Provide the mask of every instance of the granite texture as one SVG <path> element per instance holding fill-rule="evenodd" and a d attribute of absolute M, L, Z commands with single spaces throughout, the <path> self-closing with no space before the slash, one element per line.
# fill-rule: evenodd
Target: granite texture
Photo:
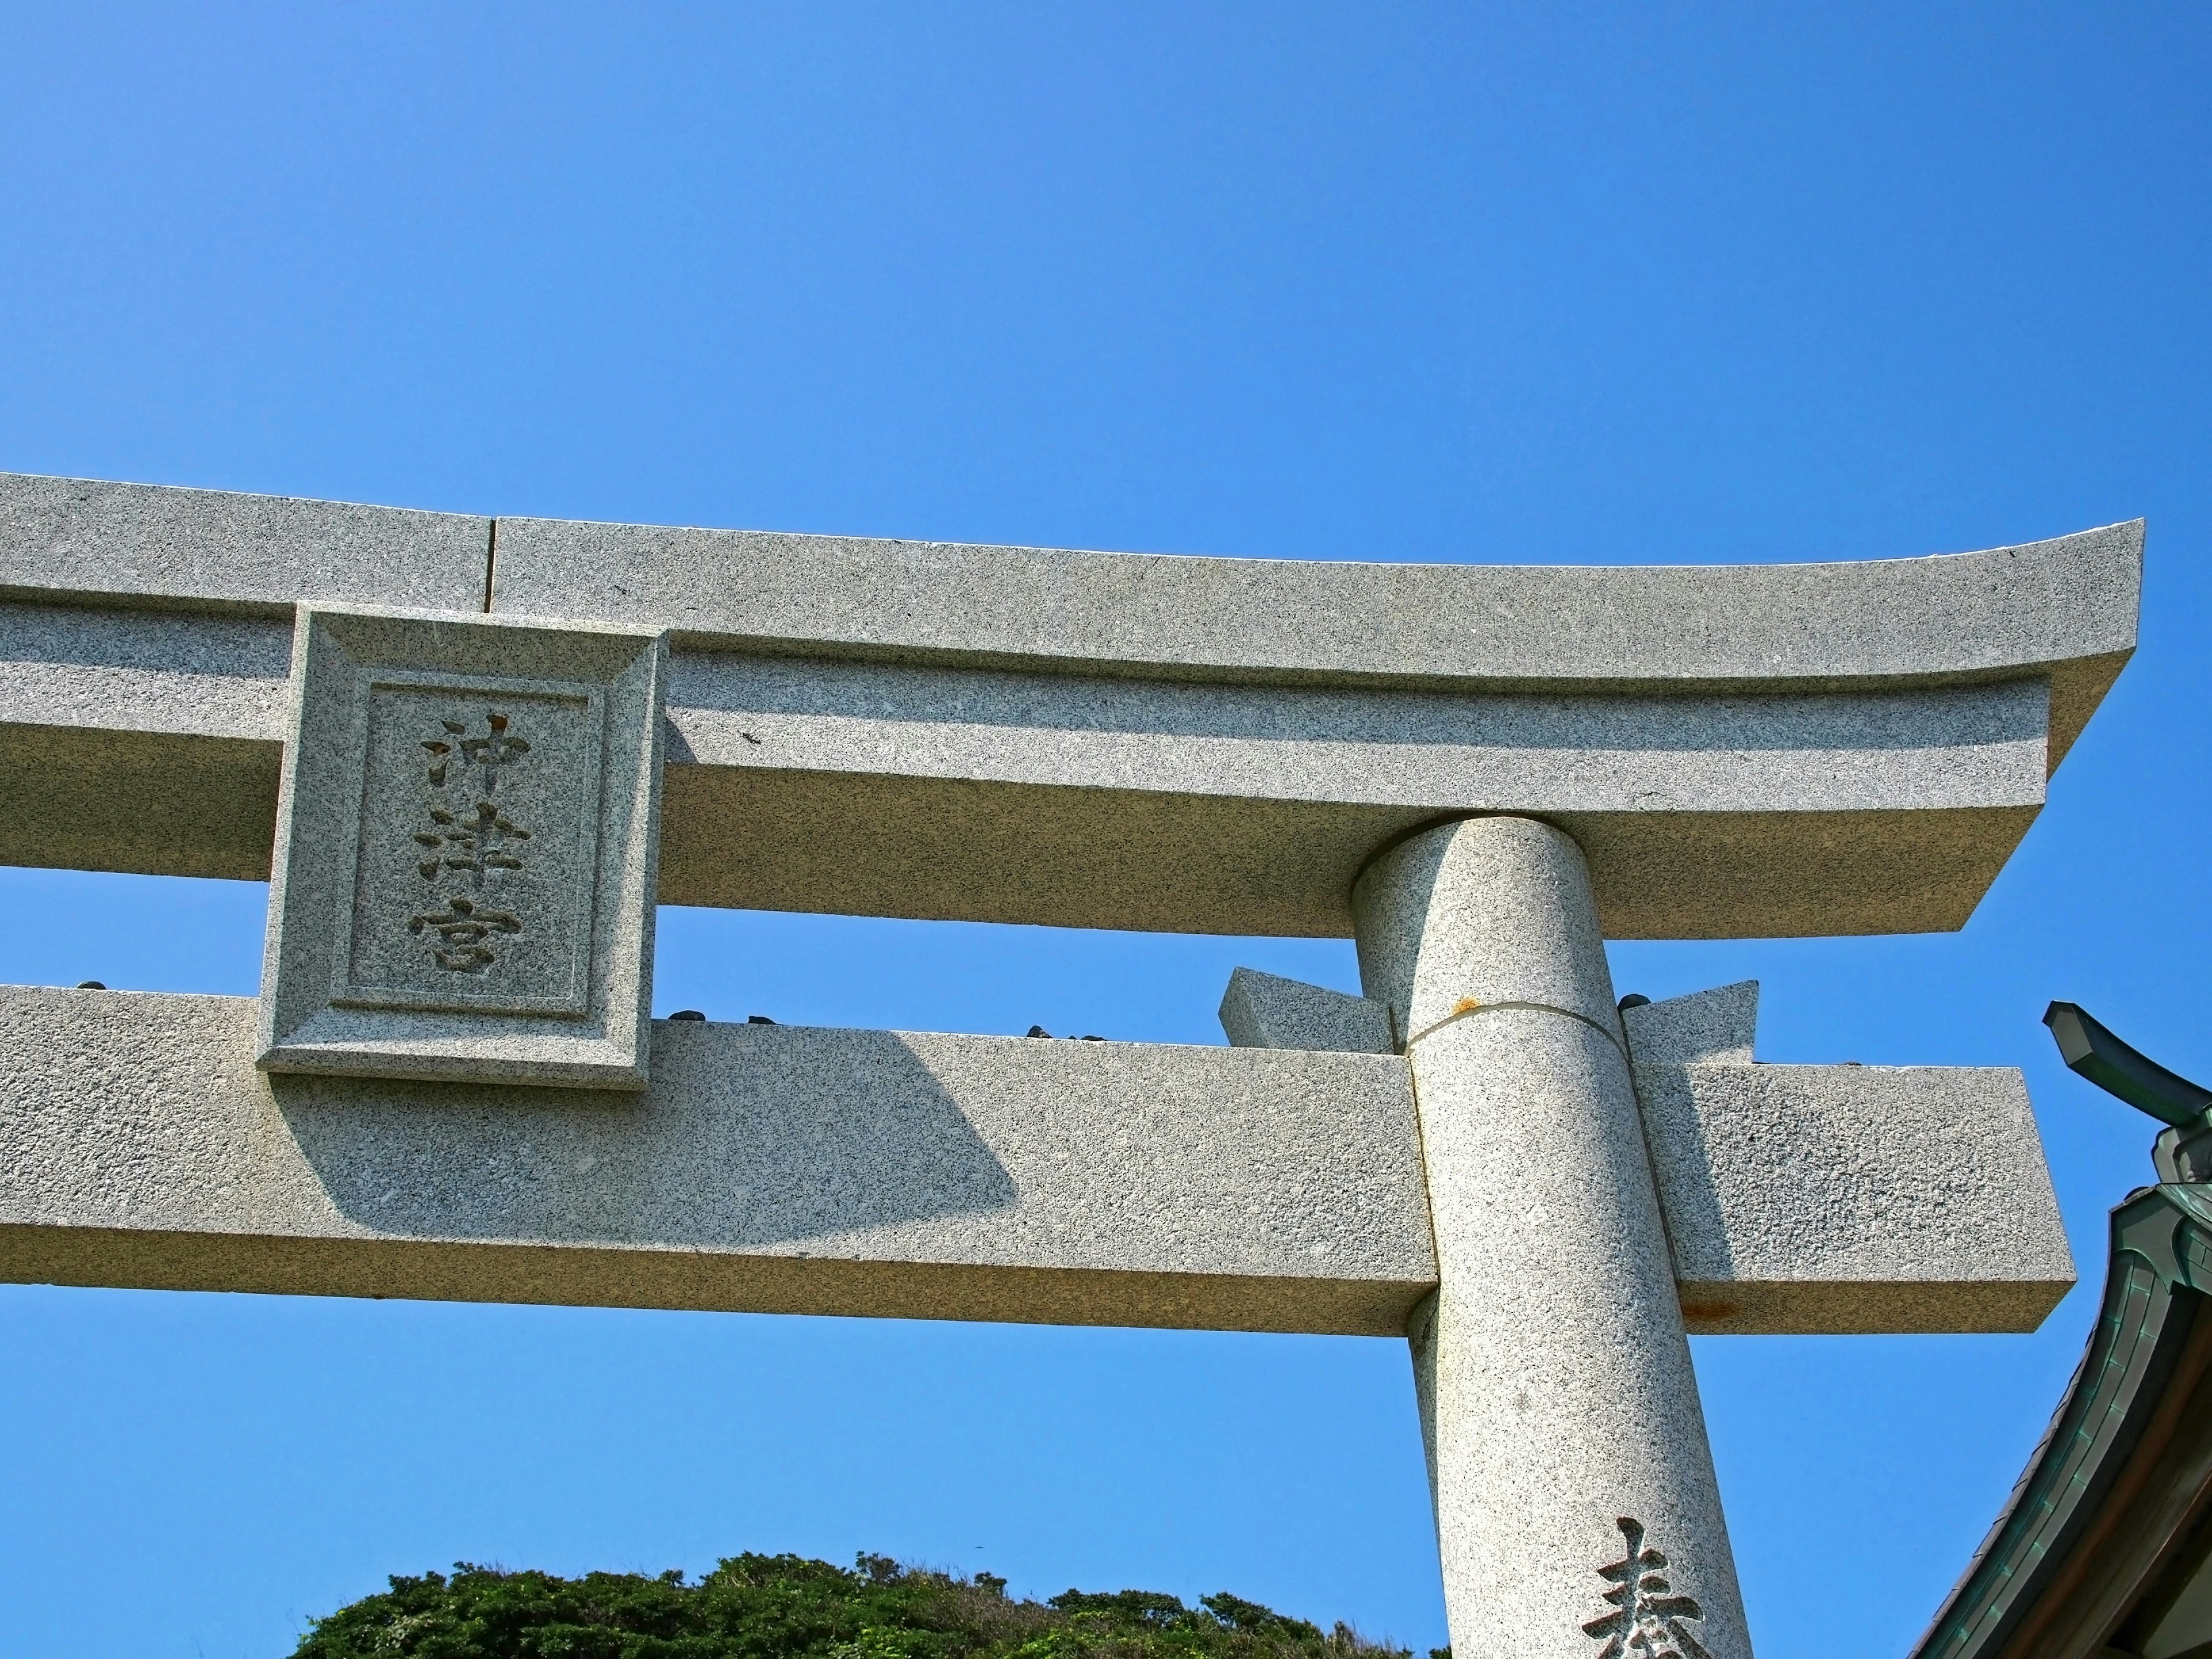
<path fill-rule="evenodd" d="M 1637 1066 L 1636 1080 L 1669 1231 L 1684 1317 L 1698 1334 L 2033 1331 L 2075 1283 L 2075 1271 L 2021 1073 L 2011 1068 L 1833 1066 L 1726 1063 Z"/>
<path fill-rule="evenodd" d="M 540 628 L 482 617 L 300 608 L 264 976 L 259 1065 L 274 1071 L 639 1089 L 646 1084 L 660 791 L 664 641 L 651 632 Z"/>
<path fill-rule="evenodd" d="M 2075 1281 L 2074 1267 L 2021 1076 L 2008 1068 L 1753 1065 L 1759 983 L 1746 981 L 1626 1010 L 1621 1014 L 1686 1324 L 1693 1334 L 2021 1333 L 2037 1329 Z M 1367 1040 L 1387 1052 L 1388 1012 L 1380 1004 L 1239 968 L 1222 1005 L 1231 1042 L 1252 1047 L 1356 1048 Z"/>
<path fill-rule="evenodd" d="M 292 630 L 289 611 L 283 617 L 0 603 L 0 863 L 256 879 L 267 877 L 282 752 Z"/>
<path fill-rule="evenodd" d="M 244 999 L 0 988 L 0 1277 L 22 1282 L 1395 1335 L 1435 1277 L 1405 1065 L 1394 1057 L 675 1022 L 655 1025 L 651 1085 L 629 1093 L 261 1074 L 252 1067 L 254 1002 Z"/>
<path fill-rule="evenodd" d="M 211 490 L 0 473 L 0 594 L 40 602 L 64 596 L 112 599 L 141 608 L 217 607 L 286 616 L 301 599 L 480 612 L 486 608 L 491 525 L 489 518 Z"/>
<path fill-rule="evenodd" d="M 1700 1062 L 1753 1064 L 1759 993 L 1758 981 L 1744 981 L 1694 994 L 1653 1002 L 1620 1011 L 1633 1065 L 1638 1066 L 1686 1065 Z"/>
<path fill-rule="evenodd" d="M 1443 814 L 1500 805 L 1546 812 L 1590 848 L 1601 920 L 1613 938 L 1917 931 L 1961 925 L 2040 802 L 2042 690 L 2036 683 L 1863 698 L 1680 700 L 1453 698 L 1426 694 L 1281 691 L 1272 732 L 1246 690 L 960 673 L 955 679 L 1042 688 L 1036 705 L 966 720 L 914 704 L 879 719 L 792 712 L 804 680 L 819 669 L 818 708 L 862 699 L 849 665 L 781 661 L 764 680 L 734 672 L 731 659 L 673 659 L 661 896 L 667 902 L 1136 928 L 1306 935 L 1346 934 L 1351 880 L 1378 844 Z M 0 605 L 1 858 L 20 864 L 260 878 L 267 875 L 283 726 L 289 627 L 264 619 Z M 1217 690 L 1231 714 L 1217 738 L 1138 728 L 1196 719 Z M 1088 730 L 1066 726 L 1085 690 L 1115 691 Z M 100 799 L 145 802 L 143 815 L 94 810 Z M 894 690 L 928 677 L 902 669 Z"/>
<path fill-rule="evenodd" d="M 670 902 L 1171 931 L 1343 936 L 1351 881 L 1379 847 L 1435 819 L 1488 811 L 1545 817 L 1583 846 L 1606 931 L 1614 938 L 1771 936 L 1951 929 L 1961 926 L 2041 805 L 2044 780 L 2132 647 L 2142 530 L 2136 524 L 1980 554 L 1825 566 L 1591 568 L 1378 565 L 1090 554 L 501 520 L 494 607 L 674 627 L 662 898 Z M 482 603 L 473 551 L 489 520 L 147 487 L 0 477 L 0 855 L 25 863 L 254 878 L 266 872 L 282 720 L 267 667 L 275 617 L 295 601 L 336 593 L 403 605 Z M 87 809 L 105 792 L 155 809 L 129 822 Z"/>
<path fill-rule="evenodd" d="M 1362 873 L 1353 894 L 1363 987 L 1367 996 L 1389 1006 L 1395 1029 L 1407 1045 L 1446 1023 L 1505 1003 L 1544 1005 L 1587 1022 L 1626 1056 L 1587 870 L 1572 841 L 1549 824 L 1502 816 L 1438 826 L 1389 848 Z M 1495 919 L 1474 907 L 1513 907 Z"/>
<path fill-rule="evenodd" d="M 1408 1325 L 1436 1509 L 1452 1648 L 1462 1659 L 1588 1659 L 1604 1638 L 1606 1569 L 1649 1547 L 1664 1553 L 1674 1592 L 1697 1604 L 1683 1632 L 1713 1659 L 1749 1659 L 1749 1640 L 1663 1228 L 1586 870 L 1573 842 L 1553 828 L 1522 818 L 1491 817 L 1440 826 L 1396 847 L 1368 869 L 1356 893 L 1363 985 L 1393 1009 L 1408 1042 L 1438 1267 L 1439 1289 Z"/>
<path fill-rule="evenodd" d="M 1233 969 L 1218 1013 L 1224 1030 L 1231 1046 L 1380 1054 L 1396 1052 L 1388 1011 L 1382 1004 L 1240 966 Z"/>
<path fill-rule="evenodd" d="M 1066 1079 L 1106 1118 L 1170 1072 L 1131 1071 L 1137 1059 L 1213 1080 L 1174 1110 L 1226 1113 L 1219 1133 L 1245 1137 L 1352 1184 L 1340 1221 L 1363 1230 L 1357 1248 L 1316 1237 L 1345 1285 L 1264 1251 L 1222 1286 L 1113 1280 L 1102 1257 L 1080 1278 L 1030 1280 L 1030 1318 L 1143 1323 L 1130 1306 L 1228 1310 L 1288 1273 L 1268 1328 L 1313 1328 L 1393 1333 L 1433 1279 L 1425 1213 L 1401 1060 L 1369 1057 L 1229 1060 L 1213 1051 L 679 1023 L 655 1024 L 647 1117 L 635 1096 L 252 1077 L 250 1000 L 17 989 L 1 994 L 0 1149 L 22 1171 L 17 1198 L 72 1194 L 69 1239 L 50 1231 L 16 1239 L 15 1261 L 52 1261 L 47 1277 L 77 1282 L 308 1291 L 854 1312 L 986 1307 L 993 1292 L 957 1280 L 964 1234 L 947 1222 L 951 1279 L 874 1262 L 871 1234 L 817 1260 L 836 1296 L 802 1282 L 816 1269 L 753 1259 L 738 1232 L 722 1240 L 745 1260 L 716 1260 L 690 1279 L 676 1260 L 634 1261 L 701 1181 L 739 1184 L 764 1203 L 777 1189 L 741 1172 L 754 1162 L 788 1188 L 777 1203 L 824 1203 L 801 1141 L 822 1135 L 823 1169 L 851 1168 L 844 1134 L 883 1140 L 898 1096 L 854 1116 L 848 1075 L 905 1077 L 916 1054 L 951 1079 L 963 1113 L 1008 1115 L 986 1135 L 1009 1168 L 1073 1158 L 1067 1180 L 1168 1182 L 1163 1205 L 1195 1201 L 1146 1160 L 1202 1133 L 1171 1114 L 1103 1130 L 1124 1174 L 1103 1173 L 1076 1147 L 1046 1152 Z M 2033 1329 L 2071 1274 L 2030 1120 L 1980 1108 L 2019 1098 L 2011 1073 L 1686 1064 L 1638 1073 L 1691 1328 L 1730 1333 Z M 515 1145 L 509 1121 L 654 1125 L 640 1164 L 569 1191 L 584 1208 L 509 1229 L 481 1262 L 454 1239 L 480 1238 L 490 1212 L 464 1187 L 423 1187 L 407 1228 L 329 1231 L 321 1209 L 275 1207 L 225 1164 L 294 1104 L 334 1099 L 420 1124 L 422 1164 L 467 1167 L 471 1136 L 505 1159 Z M 629 1216 L 667 1205 L 641 1232 L 594 1233 L 577 1215 Z M 563 1245 L 561 1261 L 526 1269 L 514 1246 Z M 745 1143 L 763 1096 L 792 1104 Z M 1001 1261 L 1007 1272 L 1061 1273 L 1070 1260 Z M 672 1187 L 686 1136 L 707 1163 Z M 1173 1232 L 1165 1209 L 1103 1189 Z M 1057 1189 L 1023 1224 L 1049 1231 Z M 0 1222 L 61 1225 L 20 1206 Z M 105 1218 L 78 1202 L 100 1191 L 115 1200 Z M 173 1138 L 188 1130 L 213 1138 L 188 1153 Z M 801 1063 L 830 1068 L 818 1084 L 804 1084 Z M 1047 1113 L 1033 1145 L 1027 1113 Z"/>
<path fill-rule="evenodd" d="M 1361 866 L 1389 838 L 1440 817 L 1493 810 L 1546 816 L 1590 848 L 1602 921 L 1613 938 L 1917 931 L 1960 926 L 2044 800 L 2047 697 L 2041 680 L 1852 696 L 1525 696 L 1303 686 L 1263 688 L 688 652 L 672 662 L 669 818 L 664 892 L 669 902 L 1173 931 L 1340 936 L 1352 931 L 1346 896 Z M 813 850 L 830 840 L 855 855 L 824 861 Z"/>
<path fill-rule="evenodd" d="M 2027 1332 L 2036 1329 L 2075 1281 L 2075 1271 L 2022 1076 L 2015 1068 L 1766 1065 L 1752 1061 L 1759 987 L 1747 981 L 1624 1011 L 1633 1071 L 1686 1324 L 1696 1333 Z"/>
<path fill-rule="evenodd" d="M 1526 567 L 1179 557 L 507 518 L 501 520 L 493 608 L 523 614 L 594 617 L 670 628 L 688 642 L 834 647 L 844 653 L 1118 671 L 1146 678 L 1199 678 L 1282 683 L 1376 680 L 1525 690 L 1807 690 L 2051 675 L 2057 688 L 2054 756 L 2062 754 L 2134 645 L 2142 535 L 2140 520 L 1990 551 L 1929 558 L 1762 566 Z"/>

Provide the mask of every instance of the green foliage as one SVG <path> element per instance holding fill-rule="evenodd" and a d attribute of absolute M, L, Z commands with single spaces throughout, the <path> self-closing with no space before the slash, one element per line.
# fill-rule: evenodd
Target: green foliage
<path fill-rule="evenodd" d="M 1341 1622 L 1330 1632 L 1226 1594 L 1207 1596 L 1194 1609 L 1171 1595 L 1130 1589 L 1104 1595 L 1070 1590 L 1045 1602 L 1009 1599 L 1005 1580 L 983 1572 L 970 1577 L 903 1566 L 886 1557 L 861 1555 L 851 1571 L 799 1557 L 745 1554 L 727 1560 L 695 1583 L 676 1571 L 653 1577 L 594 1572 L 574 1579 L 459 1564 L 453 1574 L 391 1578 L 389 1591 L 367 1597 L 313 1623 L 293 1659 L 1411 1659 L 1405 1650 L 1366 1640 Z"/>

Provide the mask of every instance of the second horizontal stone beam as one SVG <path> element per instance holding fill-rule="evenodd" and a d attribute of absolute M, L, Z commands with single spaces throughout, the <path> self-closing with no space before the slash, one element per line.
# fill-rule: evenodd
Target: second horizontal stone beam
<path fill-rule="evenodd" d="M 253 1069 L 253 1000 L 12 988 L 0 991 L 0 1279 L 82 1285 L 1395 1335 L 1436 1277 L 1406 1069 L 1396 1058 L 668 1021 L 654 1030 L 651 1085 L 641 1094 L 263 1075 Z"/>
<path fill-rule="evenodd" d="M 654 1029 L 651 1085 L 641 1094 L 266 1076 L 253 1070 L 253 1000 L 0 988 L 0 1279 L 21 1282 L 1398 1335 L 1437 1278 L 1406 1063 L 1391 1054 L 1072 1042 L 675 1022 Z M 2072 1282 L 2072 1267 L 2018 1073 L 2006 1070 L 1652 1063 L 1638 1073 L 1688 1328 L 1709 1333 L 2033 1330 Z"/>

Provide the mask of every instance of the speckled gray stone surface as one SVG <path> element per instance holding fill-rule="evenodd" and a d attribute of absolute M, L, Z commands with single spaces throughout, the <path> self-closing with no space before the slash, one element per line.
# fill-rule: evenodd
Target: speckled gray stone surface
<path fill-rule="evenodd" d="M 1753 1066 L 1759 983 L 1746 981 L 1624 1011 L 1637 1088 L 1686 1328 L 1698 1334 L 2026 1332 L 2036 1330 L 2075 1281 L 2075 1271 L 2023 1080 L 2012 1068 Z M 1238 968 L 1221 1014 L 1231 1042 L 1246 1046 L 1387 1050 L 1387 1012 L 1379 1003 Z"/>
<path fill-rule="evenodd" d="M 1346 934 L 1349 882 L 1380 845 L 1436 817 L 1492 810 L 1545 817 L 1575 836 L 1592 868 L 1601 923 L 1613 938 L 1905 932 L 1960 927 L 2041 805 L 2043 781 L 2131 648 L 2142 538 L 2138 524 L 1969 556 L 1802 567 L 1533 568 L 1171 558 L 501 520 L 495 608 L 676 627 L 662 897 L 672 902 L 1195 932 Z M 23 604 L 0 607 L 1 855 L 16 862 L 250 877 L 264 873 L 280 731 L 265 669 L 268 641 L 186 618 L 159 635 L 131 610 L 70 608 L 93 588 L 108 605 L 268 611 L 343 578 L 394 604 L 457 590 L 459 534 L 440 516 L 72 481 L 0 479 L 0 589 Z M 76 785 L 41 783 L 64 747 L 115 797 L 148 802 L 173 832 L 103 821 Z M 106 544 L 184 551 L 125 559 L 95 582 L 84 549 Z"/>
<path fill-rule="evenodd" d="M 72 1225 L 109 1231 L 17 1240 L 19 1252 L 51 1251 L 56 1276 L 76 1282 L 896 1312 L 908 1296 L 927 1308 L 981 1307 L 982 1288 L 869 1267 L 873 1235 L 824 1255 L 836 1297 L 776 1260 L 715 1266 L 686 1279 L 680 1262 L 645 1266 L 603 1254 L 651 1241 L 580 1231 L 558 1237 L 516 1223 L 514 1243 L 597 1249 L 557 1267 L 526 1267 L 513 1250 L 476 1266 L 459 1246 L 427 1255 L 354 1249 L 362 1237 L 245 1187 L 222 1160 L 259 1143 L 276 1100 L 352 1102 L 417 1125 L 421 1160 L 455 1159 L 476 1135 L 507 1160 L 531 1135 L 507 1135 L 508 1121 L 649 1125 L 641 1163 L 573 1191 L 587 1209 L 568 1214 L 631 1215 L 672 1181 L 690 1135 L 702 1182 L 741 1185 L 764 1204 L 773 1183 L 744 1173 L 747 1160 L 796 1185 L 778 1203 L 817 1202 L 805 1137 L 823 1135 L 819 1169 L 844 1169 L 860 1154 L 830 1132 L 859 1088 L 845 1074 L 906 1076 L 919 1053 L 928 1066 L 959 1068 L 956 1093 L 1038 1159 L 1060 1120 L 1049 1114 L 1030 1140 L 1028 1090 L 1056 1100 L 1066 1077 L 1084 1101 L 1142 1097 L 1147 1077 L 1211 1079 L 1175 1109 L 1202 1115 L 1221 1109 L 1224 1136 L 1252 1136 L 1352 1182 L 1342 1219 L 1370 1242 L 1328 1243 L 1324 1271 L 1270 1291 L 1269 1329 L 1400 1329 L 1407 1307 L 1434 1279 L 1403 1061 L 1354 1055 L 1361 1064 L 1207 1058 L 1212 1050 L 801 1030 L 781 1050 L 772 1033 L 794 1028 L 656 1024 L 651 1111 L 638 1117 L 635 1097 L 465 1087 L 254 1079 L 249 1000 L 16 989 L 0 993 L 0 1164 L 24 1173 L 18 1203 L 40 1193 L 112 1195 L 110 1211 L 71 1209 Z M 1679 1066 L 1654 1083 L 1645 1108 L 1694 1329 L 1731 1332 L 2031 1329 L 2068 1273 L 2024 1111 L 2010 1120 L 1976 1109 L 2018 1085 L 2009 1073 L 1885 1068 Z M 1146 1322 L 1129 1308 L 1183 1308 L 1192 1323 L 1261 1294 L 1248 1274 L 1218 1295 L 1198 1283 L 1131 1285 L 1103 1278 L 1035 1281 L 1026 1318 Z M 1112 1158 L 1129 1160 L 1115 1180 L 1170 1179 L 1162 1204 L 1195 1203 L 1173 1168 L 1163 1178 L 1143 1136 L 1201 1133 L 1170 1113 L 1111 1130 Z M 394 1237 L 476 1237 L 484 1212 L 465 1186 L 430 1184 Z M 716 1115 L 757 1113 L 757 1097 L 786 1113 L 762 1127 L 766 1152 Z M 904 1109 L 895 1090 L 852 1127 L 877 1139 Z M 1039 1200 L 1024 1227 L 1048 1231 L 1065 1196 Z M 795 1068 L 819 1062 L 833 1070 L 821 1097 Z M 1201 1202 L 1203 1230 L 1226 1224 L 1223 1196 Z"/>
<path fill-rule="evenodd" d="M 1686 1322 L 1696 1334 L 2033 1331 L 2075 1281 L 2075 1267 L 2022 1077 L 2015 1068 L 1753 1065 L 1759 985 L 1746 981 L 1626 1010 L 1623 1017 Z"/>
<path fill-rule="evenodd" d="M 1556 691 L 1713 687 L 1815 690 L 1871 682 L 2006 678 L 2047 668 L 2059 684 L 2057 751 L 2062 752 L 2134 644 L 2142 529 L 2140 521 L 1972 555 L 1819 564 L 1717 567 L 1525 567 L 1177 557 L 502 518 L 493 608 L 526 614 L 597 617 L 671 628 L 692 643 L 805 642 L 872 653 L 933 653 L 979 663 L 1103 665 L 1146 676 L 1310 681 L 1373 679 Z"/>
<path fill-rule="evenodd" d="M 0 603 L 0 862 L 251 879 L 268 874 L 287 702 L 292 617 Z"/>
<path fill-rule="evenodd" d="M 1547 812 L 1593 848 L 1601 917 L 1613 937 L 1910 930 L 1961 924 L 2041 801 L 2043 691 L 2034 684 L 1862 698 L 1678 700 L 1455 698 L 1425 694 L 1240 690 L 958 672 L 953 681 L 1041 690 L 1030 705 L 879 704 L 868 719 L 824 711 L 866 702 L 850 665 L 789 660 L 731 679 L 732 658 L 674 659 L 662 897 L 674 902 L 1109 927 L 1327 935 L 1347 933 L 1349 883 L 1376 844 L 1444 812 L 1500 806 Z M 11 862 L 256 878 L 267 874 L 285 696 L 283 625 L 260 619 L 0 605 L 0 787 L 17 808 L 0 821 L 0 855 Z M 84 810 L 99 795 L 146 803 L 143 816 Z M 1218 696 L 1221 729 L 1206 737 L 1189 728 Z M 901 669 L 892 680 L 908 690 L 930 675 Z"/>
<path fill-rule="evenodd" d="M 1713 1659 L 1749 1659 L 1750 1644 L 1659 1208 L 1587 877 L 1575 844 L 1555 829 L 1522 818 L 1492 817 L 1441 827 L 1401 845 L 1369 868 L 1356 893 L 1364 987 L 1392 1006 L 1407 1033 L 1440 1282 L 1409 1328 L 1437 1520 L 1452 1648 L 1463 1659 L 1587 1659 L 1595 1650 L 1589 1626 L 1607 1615 L 1601 1570 L 1645 1543 L 1666 1554 L 1673 1589 L 1701 1609 L 1687 1632 Z"/>
<path fill-rule="evenodd" d="M 0 593 L 36 599 L 62 595 L 107 596 L 141 606 L 165 601 L 283 615 L 300 599 L 457 611 L 485 609 L 491 523 L 489 518 L 250 494 L 0 473 Z"/>
<path fill-rule="evenodd" d="M 191 489 L 0 473 L 0 862 L 259 880 L 270 873 L 293 607 L 301 599 L 481 611 L 487 599 L 489 518 Z"/>
<path fill-rule="evenodd" d="M 1441 826 L 1399 843 L 1364 872 L 1354 891 L 1363 988 L 1367 996 L 1388 1005 L 1401 1042 L 1409 1043 L 1450 1020 L 1504 1003 L 1534 1003 L 1564 1011 L 1593 1026 L 1618 1050 L 1623 1041 L 1584 865 L 1572 841 L 1551 826 L 1520 818 L 1497 817 Z M 1510 913 L 1492 916 L 1477 904 Z"/>
<path fill-rule="evenodd" d="M 259 1064 L 274 1071 L 641 1089 L 647 1079 L 665 644 L 651 632 L 532 627 L 483 617 L 301 607 L 264 973 Z"/>
<path fill-rule="evenodd" d="M 1382 1054 L 1396 1052 L 1387 1008 L 1380 1003 L 1240 966 L 1233 969 L 1218 1013 L 1224 1033 L 1232 1046 Z"/>
<path fill-rule="evenodd" d="M 1394 1334 L 1435 1279 L 1405 1066 L 1395 1057 L 673 1022 L 655 1026 L 652 1085 L 641 1094 L 259 1074 L 251 1066 L 255 1007 L 251 1000 L 0 988 L 0 1276 L 21 1281 L 549 1303 Z"/>
<path fill-rule="evenodd" d="M 1622 1010 L 1620 1015 L 1634 1065 L 1685 1065 L 1701 1061 L 1749 1065 L 1753 1062 L 1759 1004 L 1759 981 L 1746 981 Z"/>
<path fill-rule="evenodd" d="M 2011 1068 L 1915 1067 L 1698 1064 L 1638 1066 L 1636 1074 L 1688 1327 L 1699 1334 L 2033 1331 L 2074 1284 L 2075 1271 L 2021 1073 Z"/>
<path fill-rule="evenodd" d="M 1960 926 L 2045 799 L 2046 701 L 2041 680 L 1857 696 L 1514 696 L 1369 689 L 1231 686 L 687 652 L 672 663 L 669 827 L 664 890 L 670 902 L 1180 931 L 1340 935 L 1352 928 L 1345 896 L 1364 861 L 1390 836 L 1440 817 L 1491 810 L 1541 814 L 1591 848 L 1602 920 L 1612 937 L 1903 931 Z M 855 855 L 825 862 L 811 850 L 830 839 Z"/>

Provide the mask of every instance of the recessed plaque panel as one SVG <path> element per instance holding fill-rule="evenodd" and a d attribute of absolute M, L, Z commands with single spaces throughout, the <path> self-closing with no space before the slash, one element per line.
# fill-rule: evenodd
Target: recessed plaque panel
<path fill-rule="evenodd" d="M 584 1016 L 589 1012 L 589 977 L 599 833 L 604 695 L 590 684 L 362 673 L 355 717 L 366 760 L 355 836 L 356 879 L 339 908 L 347 941 L 337 955 L 331 1000 L 337 1006 Z"/>
<path fill-rule="evenodd" d="M 544 627 L 482 618 L 313 610 L 302 612 L 295 648 L 295 731 L 288 753 L 264 991 L 264 1068 L 606 1086 L 643 1085 L 658 799 L 661 640 L 649 632 Z"/>

